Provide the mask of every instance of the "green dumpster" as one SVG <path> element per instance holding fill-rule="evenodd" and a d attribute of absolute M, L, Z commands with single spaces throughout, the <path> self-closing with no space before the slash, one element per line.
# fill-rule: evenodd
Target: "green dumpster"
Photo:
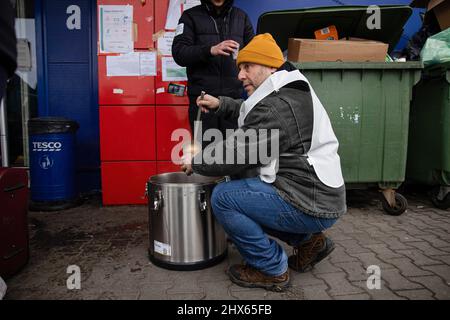
<path fill-rule="evenodd" d="M 435 187 L 432 193 L 431 199 L 435 206 L 442 209 L 448 209 L 450 205 L 450 62 L 425 68 L 420 82 L 413 89 L 413 101 L 411 105 L 407 170 L 406 176 L 408 181 L 424 184 Z"/>
<path fill-rule="evenodd" d="M 383 190 L 381 198 L 384 210 L 389 214 L 401 215 L 407 208 L 407 200 L 395 191 L 405 180 L 410 104 L 413 86 L 419 81 L 422 66 L 421 62 L 310 62 L 293 64 L 307 77 L 327 111 L 340 144 L 339 151 L 346 188 L 359 189 L 375 186 Z M 341 37 L 354 37 L 382 41 L 389 44 L 392 49 L 401 35 L 403 26 L 411 13 L 411 8 L 407 6 L 380 6 L 383 28 L 376 30 L 367 30 L 366 21 L 370 15 L 365 7 L 335 7 L 269 12 L 260 16 L 258 23 L 258 33 L 270 32 L 283 50 L 287 49 L 288 38 L 314 38 L 313 31 L 335 24 Z"/>

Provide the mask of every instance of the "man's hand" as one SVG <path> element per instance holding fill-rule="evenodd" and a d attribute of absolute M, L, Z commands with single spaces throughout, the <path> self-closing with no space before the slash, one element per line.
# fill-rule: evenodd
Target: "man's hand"
<path fill-rule="evenodd" d="M 192 174 L 193 172 L 192 165 L 190 164 L 184 164 L 181 166 L 181 170 L 185 172 L 188 176 Z"/>
<path fill-rule="evenodd" d="M 192 142 L 184 145 L 183 148 L 183 155 L 181 159 L 182 161 L 181 171 L 184 171 L 188 176 L 192 174 L 193 173 L 192 164 L 192 160 L 195 156 L 197 153 L 201 152 L 201 147 L 194 141 Z"/>
<path fill-rule="evenodd" d="M 219 107 L 219 99 L 213 96 L 206 94 L 205 95 L 197 97 L 197 98 L 196 102 L 198 107 L 202 109 L 202 112 L 208 113 L 210 109 L 211 110 L 216 109 Z"/>
<path fill-rule="evenodd" d="M 231 40 L 226 40 L 216 45 L 211 47 L 210 51 L 213 56 L 222 55 L 229 56 L 231 53 L 239 48 L 239 44 L 235 41 Z"/>

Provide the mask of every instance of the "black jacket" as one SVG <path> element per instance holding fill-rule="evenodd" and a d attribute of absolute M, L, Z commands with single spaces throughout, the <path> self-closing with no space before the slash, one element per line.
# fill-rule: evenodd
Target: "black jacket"
<path fill-rule="evenodd" d="M 5 69 L 9 77 L 13 75 L 17 65 L 16 61 L 17 57 L 16 38 L 14 24 L 14 13 L 13 9 L 9 0 L 1 0 L 0 3 L 0 63 Z"/>
<path fill-rule="evenodd" d="M 172 48 L 173 58 L 178 65 L 187 67 L 188 85 L 188 93 L 196 97 L 203 90 L 214 96 L 222 95 L 237 98 L 242 96 L 243 90 L 241 82 L 237 79 L 238 69 L 232 56 L 211 56 L 210 48 L 225 40 L 233 40 L 239 43 L 241 49 L 251 40 L 254 34 L 252 25 L 246 13 L 232 5 L 232 0 L 225 1 L 224 6 L 220 14 L 216 13 L 211 3 L 207 0 L 202 0 L 200 5 L 184 11 L 179 21 L 179 29 L 183 23 L 183 32 L 175 36 Z"/>

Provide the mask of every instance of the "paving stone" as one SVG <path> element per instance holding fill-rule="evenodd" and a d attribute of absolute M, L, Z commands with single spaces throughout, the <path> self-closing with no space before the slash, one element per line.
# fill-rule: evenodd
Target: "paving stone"
<path fill-rule="evenodd" d="M 410 234 L 403 230 L 404 231 L 399 231 L 392 233 L 392 237 L 394 237 L 398 238 L 400 242 L 407 244 L 405 245 L 410 245 L 409 241 L 410 242 L 419 242 L 423 240 Z"/>
<path fill-rule="evenodd" d="M 353 236 L 354 233 L 361 233 L 361 230 L 354 226 L 350 221 L 346 221 L 346 223 L 340 225 L 340 228 L 344 234 Z"/>
<path fill-rule="evenodd" d="M 305 300 L 303 288 L 291 284 L 291 285 L 286 291 L 281 293 L 273 292 L 267 292 L 267 294 L 264 299 L 267 300 Z"/>
<path fill-rule="evenodd" d="M 434 296 L 434 298 L 441 300 L 449 300 L 450 298 L 450 286 L 443 281 L 440 277 L 436 276 L 428 276 L 424 277 L 418 277 L 410 278 L 414 281 L 420 283 L 429 290 L 433 292 Z"/>
<path fill-rule="evenodd" d="M 449 241 L 450 243 L 450 232 L 447 230 L 442 229 L 438 227 L 430 229 L 426 230 L 430 233 L 435 235 L 441 239 L 445 241 Z"/>
<path fill-rule="evenodd" d="M 346 295 L 362 293 L 363 291 L 362 289 L 354 286 L 347 280 L 347 276 L 343 271 L 338 273 L 334 273 L 318 274 L 317 277 L 323 279 L 326 283 L 330 289 L 327 291 L 330 296 L 342 295 Z"/>
<path fill-rule="evenodd" d="M 402 250 L 414 249 L 414 247 L 412 247 L 400 241 L 399 240 L 397 237 L 390 236 L 388 237 L 379 239 L 383 242 L 381 243 L 385 243 L 389 249 L 401 254 L 403 254 L 399 251 Z"/>
<path fill-rule="evenodd" d="M 439 224 L 435 227 L 437 227 L 444 230 L 450 230 L 450 224 L 448 220 L 448 216 L 446 217 L 444 218 L 446 219 L 439 219 Z"/>
<path fill-rule="evenodd" d="M 192 292 L 194 293 L 177 293 L 167 294 L 168 301 L 169 300 L 201 300 L 205 298 L 205 293 L 198 293 Z"/>
<path fill-rule="evenodd" d="M 416 249 L 415 250 L 411 250 L 407 249 L 409 250 L 398 250 L 397 252 L 411 259 L 414 264 L 418 266 L 432 265 L 441 264 L 442 262 L 443 261 L 438 258 L 442 257 L 446 257 L 444 256 L 434 256 L 433 259 L 430 258 L 423 254 L 420 250 Z M 448 258 L 447 264 L 450 264 L 450 255 L 448 255 L 449 259 Z"/>
<path fill-rule="evenodd" d="M 230 294 L 232 298 L 240 300 L 261 300 L 265 299 L 269 292 L 264 289 L 260 288 L 246 288 L 240 287 L 234 284 L 229 288 L 229 294 Z"/>
<path fill-rule="evenodd" d="M 398 231 L 399 231 L 399 229 L 391 226 L 388 222 L 384 222 L 385 221 L 381 222 L 370 222 L 369 224 L 376 227 L 380 230 L 381 230 L 386 233 L 391 234 L 389 233 L 394 233 Z"/>
<path fill-rule="evenodd" d="M 399 296 L 388 287 L 383 279 L 381 279 L 380 284 L 380 289 L 370 289 L 368 288 L 367 281 L 362 281 L 352 282 L 353 285 L 359 287 L 364 290 L 365 292 L 371 296 L 371 299 L 376 300 L 405 300 L 405 298 Z"/>
<path fill-rule="evenodd" d="M 401 274 L 406 277 L 417 276 L 421 276 L 432 275 L 430 272 L 425 270 L 421 269 L 412 263 L 410 259 L 406 258 L 391 258 L 390 260 L 389 258 L 389 263 L 397 267 Z"/>
<path fill-rule="evenodd" d="M 205 282 L 208 281 L 216 281 L 229 280 L 229 277 L 226 272 L 229 267 L 226 261 L 221 262 L 221 263 L 211 267 L 195 271 L 183 271 L 188 273 L 191 277 L 195 278 L 199 281 Z"/>
<path fill-rule="evenodd" d="M 149 282 L 157 282 L 168 281 L 172 281 L 173 277 L 173 274 L 177 272 L 176 271 L 164 269 L 156 266 L 152 264 L 149 262 L 146 267 L 145 269 L 146 277 Z"/>
<path fill-rule="evenodd" d="M 431 266 L 424 266 L 423 268 L 432 272 L 436 275 L 440 276 L 445 282 L 450 285 L 450 267 L 447 265 L 435 265 Z"/>
<path fill-rule="evenodd" d="M 374 265 L 379 267 L 383 270 L 392 269 L 396 268 L 394 266 L 387 263 L 386 263 L 378 258 L 375 253 L 371 252 L 367 253 L 352 254 L 352 256 L 358 259 L 362 264 L 367 271 L 368 266 Z"/>
<path fill-rule="evenodd" d="M 168 299 L 167 290 L 174 286 L 172 282 L 145 282 L 141 283 L 139 300 L 153 300 L 164 299 L 164 300 Z"/>
<path fill-rule="evenodd" d="M 360 200 L 354 208 L 349 205 L 349 210 L 326 234 L 332 238 L 337 248 L 328 258 L 316 265 L 311 272 L 301 273 L 291 272 L 291 288 L 282 293 L 270 292 L 262 289 L 244 288 L 231 283 L 225 271 L 231 264 L 242 263 L 242 258 L 234 246 L 230 245 L 228 257 L 221 263 L 212 267 L 192 272 L 168 270 L 154 266 L 148 259 L 148 232 L 147 228 L 148 212 L 145 206 L 104 207 L 98 204 L 88 204 L 59 213 L 30 213 L 30 261 L 21 272 L 7 281 L 8 287 L 6 299 L 240 299 L 272 300 L 332 299 L 450 299 L 449 279 L 450 261 L 450 212 L 432 208 L 427 198 L 412 198 L 416 206 L 401 216 L 388 216 L 381 210 L 380 201 Z M 67 265 L 75 264 L 81 267 L 82 290 L 67 290 Z M 379 265 L 381 273 L 381 289 L 368 290 L 366 268 L 371 265 Z M 287 253 L 291 254 L 291 249 L 287 244 L 280 242 Z M 369 199 L 374 195 L 362 193 L 362 198 Z"/>
<path fill-rule="evenodd" d="M 350 255 L 354 254 L 371 252 L 371 250 L 367 248 L 363 247 L 355 240 L 342 240 L 344 241 L 340 241 L 340 245 L 345 248 L 345 252 Z"/>
<path fill-rule="evenodd" d="M 385 244 L 376 244 L 372 245 L 364 245 L 365 248 L 369 248 L 371 251 L 375 252 L 377 256 L 381 259 L 386 262 L 390 259 L 393 258 L 399 258 L 404 257 L 400 254 L 395 252 L 388 248 L 389 247 Z"/>
<path fill-rule="evenodd" d="M 446 251 L 442 251 L 445 249 L 443 248 L 438 249 L 432 246 L 427 242 L 423 241 L 419 242 L 412 242 L 408 244 L 420 250 L 428 256 L 441 255 L 445 255 L 449 253 Z"/>
<path fill-rule="evenodd" d="M 198 285 L 204 290 L 206 300 L 210 300 L 231 299 L 235 299 L 234 297 L 230 295 L 229 290 L 232 284 L 230 280 L 218 280 L 216 281 L 199 281 Z"/>
<path fill-rule="evenodd" d="M 366 275 L 366 270 L 360 262 L 348 262 L 344 263 L 337 263 L 334 265 L 342 269 L 347 273 L 347 277 L 349 281 L 355 281 L 366 280 L 368 277 L 367 273 Z"/>
<path fill-rule="evenodd" d="M 425 235 L 428 234 L 424 231 L 416 227 L 412 224 L 410 224 L 406 226 L 404 225 L 399 225 L 398 228 L 402 229 L 408 233 L 409 234 L 413 236 Z"/>
<path fill-rule="evenodd" d="M 439 239 L 436 235 L 432 235 L 428 234 L 427 235 L 417 236 L 417 237 L 426 241 L 431 245 L 436 248 L 438 249 L 442 248 L 446 248 L 449 247 L 449 243 L 450 242 Z"/>
<path fill-rule="evenodd" d="M 363 294 L 359 294 L 336 296 L 332 297 L 336 300 L 369 300 L 371 299 L 370 295 L 366 293 L 361 293 Z"/>
<path fill-rule="evenodd" d="M 378 229 L 373 228 L 367 230 L 367 233 L 361 233 L 355 234 L 354 233 L 353 238 L 358 241 L 360 245 L 364 246 L 369 245 L 384 244 L 382 240 L 379 238 L 383 238 L 388 237 L 388 234 L 380 232 Z"/>
<path fill-rule="evenodd" d="M 323 280 L 318 278 L 311 272 L 301 273 L 293 271 L 290 271 L 291 283 L 292 285 L 301 287 L 310 286 L 325 285 L 324 281 Z"/>
<path fill-rule="evenodd" d="M 326 234 L 335 242 L 339 242 L 343 240 L 352 240 L 353 238 L 352 236 L 344 233 L 339 229 L 334 226 L 331 229 L 327 230 Z"/>
<path fill-rule="evenodd" d="M 169 295 L 181 293 L 186 293 L 190 292 L 195 293 L 204 293 L 204 289 L 203 288 L 199 286 L 199 283 L 197 277 L 187 277 L 179 275 L 181 276 L 172 277 L 173 285 L 173 286 L 167 290 L 167 294 Z"/>
<path fill-rule="evenodd" d="M 331 264 L 335 265 L 336 263 L 345 262 L 353 262 L 357 261 L 357 258 L 351 256 L 346 253 L 344 248 L 339 245 L 340 246 L 337 246 L 329 257 L 329 260 Z"/>
<path fill-rule="evenodd" d="M 441 261 L 438 263 L 443 262 L 445 264 L 450 266 L 450 255 L 443 255 L 441 256 L 433 256 L 434 261 Z M 431 266 L 431 263 L 430 264 Z"/>
<path fill-rule="evenodd" d="M 324 285 L 319 285 L 317 286 L 308 286 L 303 288 L 304 299 L 307 300 L 332 300 L 331 296 L 327 293 L 328 286 Z"/>
<path fill-rule="evenodd" d="M 401 290 L 418 289 L 422 289 L 423 287 L 422 285 L 411 281 L 401 275 L 398 270 L 394 270 L 390 269 L 392 270 L 382 270 L 381 273 L 381 278 L 386 281 L 386 284 L 391 290 L 396 291 Z"/>
<path fill-rule="evenodd" d="M 439 219 L 439 216 L 435 214 L 431 216 L 429 215 L 419 215 L 415 216 L 414 226 L 419 227 L 423 227 L 423 229 L 432 229 L 436 228 L 436 227 L 440 229 L 443 228 L 443 221 Z M 438 219 L 434 219 L 437 217 Z"/>
<path fill-rule="evenodd" d="M 326 273 L 334 273 L 342 271 L 343 270 L 338 267 L 337 267 L 330 262 L 328 258 L 323 260 L 320 263 L 316 264 L 312 270 L 312 273 L 315 275 Z"/>
<path fill-rule="evenodd" d="M 396 292 L 397 294 L 410 300 L 435 300 L 433 297 L 433 293 L 430 291 L 426 289 L 422 289 L 418 290 L 400 290 Z"/>
<path fill-rule="evenodd" d="M 427 220 L 426 218 L 427 223 L 423 222 L 425 221 L 420 218 L 420 215 L 415 214 L 414 216 L 409 216 L 407 220 L 413 224 L 413 228 L 412 226 L 411 228 L 413 232 L 418 231 L 415 229 L 419 229 L 421 232 L 417 233 L 419 234 L 422 232 L 426 234 L 425 230 L 429 228 L 432 228 L 432 225 L 429 223 L 432 223 L 432 219 L 428 218 Z"/>

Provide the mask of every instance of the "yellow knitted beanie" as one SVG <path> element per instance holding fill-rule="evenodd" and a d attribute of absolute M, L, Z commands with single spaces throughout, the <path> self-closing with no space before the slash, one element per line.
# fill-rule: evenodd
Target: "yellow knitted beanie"
<path fill-rule="evenodd" d="M 273 38 L 271 34 L 267 33 L 263 33 L 255 36 L 243 49 L 239 51 L 237 58 L 237 66 L 243 62 L 254 63 L 270 67 L 279 68 L 284 62 L 283 55 L 281 50 Z"/>

